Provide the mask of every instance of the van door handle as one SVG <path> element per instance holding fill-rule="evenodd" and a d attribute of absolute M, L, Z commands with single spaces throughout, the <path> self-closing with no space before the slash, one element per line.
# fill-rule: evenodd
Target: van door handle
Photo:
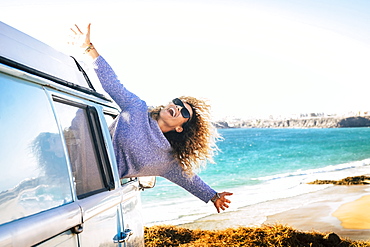
<path fill-rule="evenodd" d="M 114 243 L 122 243 L 128 241 L 129 238 L 133 233 L 131 229 L 125 229 L 124 232 L 122 232 L 116 235 L 113 239 Z"/>
<path fill-rule="evenodd" d="M 71 228 L 72 233 L 79 234 L 83 232 L 83 225 L 81 224 L 79 225 L 77 225 Z"/>

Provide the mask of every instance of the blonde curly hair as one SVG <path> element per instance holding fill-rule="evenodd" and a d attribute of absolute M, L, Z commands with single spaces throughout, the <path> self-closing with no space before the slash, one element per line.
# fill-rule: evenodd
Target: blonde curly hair
<path fill-rule="evenodd" d="M 178 98 L 187 103 L 192 107 L 193 115 L 190 120 L 182 125 L 183 131 L 181 132 L 171 131 L 164 134 L 167 139 L 170 143 L 173 149 L 174 155 L 179 162 L 183 170 L 187 175 L 192 176 L 195 172 L 200 170 L 200 168 L 204 167 L 207 162 L 214 163 L 213 156 L 217 153 L 218 149 L 216 143 L 221 138 L 211 120 L 210 111 L 210 105 L 203 100 L 200 100 L 193 97 L 183 96 Z M 165 106 L 159 106 L 150 110 L 152 118 L 158 119 L 160 110 Z"/>

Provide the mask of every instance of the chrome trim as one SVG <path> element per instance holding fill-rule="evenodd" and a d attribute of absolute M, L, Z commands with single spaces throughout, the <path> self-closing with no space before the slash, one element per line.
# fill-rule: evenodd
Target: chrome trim
<path fill-rule="evenodd" d="M 45 87 L 53 89 L 57 91 L 65 93 L 69 95 L 70 96 L 76 96 L 79 98 L 91 101 L 110 107 L 117 108 L 116 104 L 106 97 L 104 99 L 102 98 L 97 97 L 93 95 L 87 94 L 71 88 L 66 87 L 44 78 L 22 71 L 16 69 L 5 65 L 0 63 L 0 73 L 2 73 L 32 82 Z"/>
<path fill-rule="evenodd" d="M 68 230 L 78 225 L 82 225 L 81 210 L 78 204 L 74 202 L 75 203 L 68 204 L 24 218 L 6 224 L 0 225 L 0 246 L 30 246 L 34 245 Z"/>

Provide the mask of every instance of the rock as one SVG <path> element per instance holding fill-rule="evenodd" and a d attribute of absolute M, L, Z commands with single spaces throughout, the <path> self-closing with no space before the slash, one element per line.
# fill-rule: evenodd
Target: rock
<path fill-rule="evenodd" d="M 370 177 L 368 176 L 355 176 L 353 177 L 349 177 L 339 180 L 316 180 L 312 182 L 307 183 L 309 184 L 325 184 L 344 185 L 368 185 L 370 180 Z"/>
<path fill-rule="evenodd" d="M 215 122 L 216 129 L 217 128 L 222 129 L 226 128 L 230 128 L 229 124 L 225 121 L 217 121 L 219 122 Z"/>
<path fill-rule="evenodd" d="M 326 235 L 323 239 L 327 240 L 326 246 L 331 246 L 329 247 L 337 246 L 341 243 L 341 239 L 340 238 L 337 234 L 333 233 L 330 233 Z"/>

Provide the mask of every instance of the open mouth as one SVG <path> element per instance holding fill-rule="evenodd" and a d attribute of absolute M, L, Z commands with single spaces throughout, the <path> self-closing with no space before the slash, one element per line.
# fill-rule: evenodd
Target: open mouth
<path fill-rule="evenodd" d="M 175 117 L 176 115 L 176 110 L 172 108 L 169 108 L 168 110 L 172 117 Z"/>

